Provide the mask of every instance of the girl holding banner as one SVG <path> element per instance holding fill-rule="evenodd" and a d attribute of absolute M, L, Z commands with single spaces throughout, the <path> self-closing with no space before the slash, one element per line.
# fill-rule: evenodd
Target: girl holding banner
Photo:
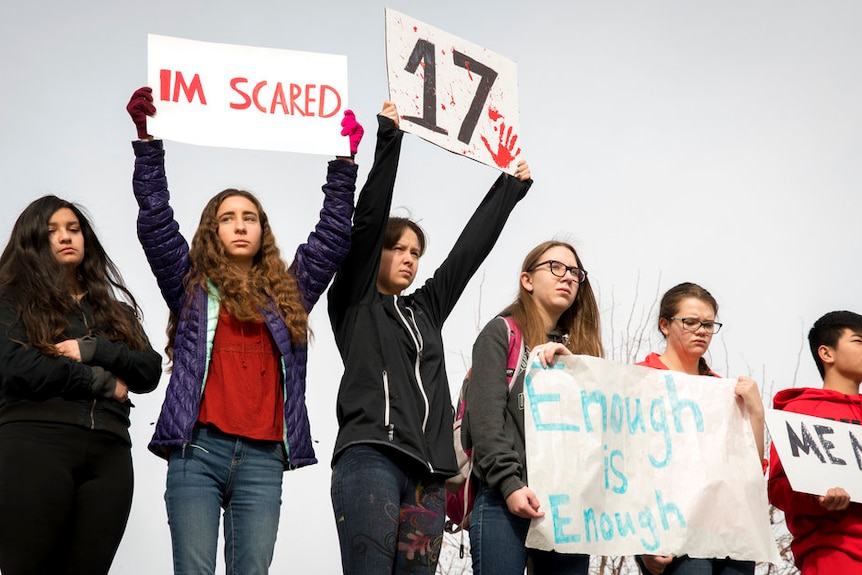
<path fill-rule="evenodd" d="M 172 376 L 149 449 L 168 460 L 166 503 L 171 533 L 175 573 L 215 573 L 220 511 L 224 509 L 227 574 L 266 575 L 272 559 L 280 513 L 283 471 L 316 463 L 305 402 L 305 382 L 309 313 L 348 252 L 357 168 L 349 157 L 329 162 L 320 222 L 298 250 L 289 268 L 280 255 L 267 216 L 256 197 L 245 191 L 229 189 L 215 195 L 204 208 L 190 248 L 173 217 L 165 175 L 163 144 L 147 135 L 146 117 L 155 112 L 149 88 L 136 91 L 127 107 L 142 140 L 132 142 L 136 157 L 133 188 L 139 207 L 138 235 L 170 312 L 168 353 L 173 361 Z M 351 135 L 351 151 L 355 153 L 363 131 L 351 114 L 345 114 L 343 135 Z"/>
<path fill-rule="evenodd" d="M 458 473 L 452 442 L 453 411 L 444 362 L 441 328 L 469 281 L 492 248 L 513 208 L 531 186 L 529 167 L 521 161 L 515 177 L 502 174 L 480 204 L 447 257 L 426 283 L 410 295 L 402 295 L 416 278 L 420 258 L 425 248 L 425 235 L 414 221 L 389 216 L 403 133 L 398 129 L 399 115 L 393 102 L 385 102 L 380 116 L 375 160 L 357 203 L 350 254 L 339 271 L 328 294 L 330 318 L 345 368 L 338 394 L 337 412 L 339 427 L 334 454 L 331 493 L 345 573 L 380 575 L 395 573 L 434 574 L 438 560 L 445 519 L 444 480 Z"/>
<path fill-rule="evenodd" d="M 529 557 L 536 575 L 560 573 L 586 575 L 589 567 L 589 556 L 528 549 L 525 543 L 531 520 L 543 516 L 536 496 L 527 483 L 523 403 L 524 371 L 520 369 L 509 390 L 506 371 L 509 337 L 504 322 L 490 321 L 479 335 L 473 347 L 472 370 L 465 401 L 467 409 L 462 430 L 465 446 L 472 444 L 474 469 L 479 485 L 469 526 L 473 573 L 477 575 L 522 575 Z M 519 328 L 527 350 L 537 351 L 542 365 L 553 365 L 555 356 L 575 354 L 603 357 L 598 307 L 585 270 L 576 250 L 569 243 L 548 241 L 535 247 L 525 258 L 519 278 L 518 298 L 499 314 L 511 317 Z"/>
<path fill-rule="evenodd" d="M 18 217 L 0 261 L 0 513 L 0 568 L 4 574 L 107 574 L 125 530 L 133 495 L 129 392 L 146 393 L 156 388 L 161 375 L 161 357 L 151 346 L 137 316 L 139 309 L 82 211 L 77 205 L 50 195 L 34 201 Z"/>
<path fill-rule="evenodd" d="M 710 368 L 704 358 L 714 334 L 723 326 L 715 320 L 718 310 L 718 303 L 707 290 L 696 284 L 686 282 L 673 287 L 664 294 L 661 300 L 657 327 L 666 340 L 666 350 L 663 354 L 650 353 L 639 365 L 666 370 L 671 370 L 693 375 L 717 376 Z M 749 561 L 738 561 L 730 559 L 713 559 L 693 558 L 686 556 L 661 556 L 643 555 L 636 558 L 643 574 L 686 575 L 712 574 L 717 575 L 754 575 L 756 563 Z M 764 409 L 756 382 L 749 378 L 739 377 L 734 392 L 743 402 L 748 412 L 760 459 L 766 469 L 764 457 Z"/>

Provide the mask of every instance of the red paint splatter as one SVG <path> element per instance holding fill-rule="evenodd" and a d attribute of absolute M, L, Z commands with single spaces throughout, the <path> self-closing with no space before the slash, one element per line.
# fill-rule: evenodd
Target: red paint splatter
<path fill-rule="evenodd" d="M 465 62 L 465 69 L 467 70 L 468 74 L 468 78 L 471 82 L 473 80 L 472 75 L 470 69 L 469 60 Z"/>
<path fill-rule="evenodd" d="M 454 107 L 456 104 L 456 103 L 454 99 L 454 95 L 450 93 L 450 105 Z"/>
<path fill-rule="evenodd" d="M 446 108 L 445 104 L 441 104 L 441 108 L 442 110 L 446 110 Z"/>
<path fill-rule="evenodd" d="M 414 32 L 418 32 L 418 30 L 417 26 L 413 26 L 413 30 Z"/>
<path fill-rule="evenodd" d="M 495 122 L 501 118 L 504 117 L 499 112 L 499 111 L 489 106 L 488 111 L 488 115 L 491 120 Z"/>

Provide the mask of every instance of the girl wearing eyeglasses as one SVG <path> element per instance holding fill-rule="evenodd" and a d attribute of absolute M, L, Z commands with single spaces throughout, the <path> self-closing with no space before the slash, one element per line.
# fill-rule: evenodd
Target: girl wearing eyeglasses
<path fill-rule="evenodd" d="M 650 353 L 639 365 L 666 370 L 671 370 L 693 375 L 717 376 L 703 359 L 714 335 L 723 325 L 715 320 L 718 310 L 718 303 L 707 290 L 696 284 L 686 282 L 673 287 L 664 294 L 660 304 L 658 328 L 666 340 L 666 349 L 662 354 Z M 643 555 L 636 558 L 642 573 L 656 575 L 697 575 L 704 573 L 719 575 L 750 575 L 755 573 L 755 562 L 726 559 L 713 559 L 691 558 L 687 556 L 661 556 Z M 764 409 L 756 381 L 740 376 L 735 388 L 735 393 L 743 402 L 748 412 L 760 459 L 763 463 L 764 446 Z"/>
<path fill-rule="evenodd" d="M 469 527 L 473 573 L 477 575 L 522 575 L 530 557 L 535 575 L 555 573 L 587 574 L 590 557 L 529 549 L 525 545 L 530 520 L 544 516 L 535 493 L 527 486 L 523 406 L 519 400 L 524 390 L 524 371 L 519 369 L 510 391 L 507 380 L 507 366 L 509 339 L 507 324 L 495 318 L 486 325 L 473 346 L 472 372 L 466 394 L 467 413 L 462 425 L 464 445 L 473 447 L 474 475 L 480 480 Z M 535 247 L 525 258 L 519 278 L 518 297 L 499 315 L 513 318 L 523 338 L 526 355 L 537 349 L 542 365 L 553 365 L 555 356 L 577 354 L 603 357 L 598 307 L 585 270 L 574 248 L 565 242 L 547 241 Z"/>

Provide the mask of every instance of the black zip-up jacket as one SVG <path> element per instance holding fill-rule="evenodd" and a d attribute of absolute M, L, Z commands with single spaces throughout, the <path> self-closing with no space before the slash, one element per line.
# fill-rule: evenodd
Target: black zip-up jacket
<path fill-rule="evenodd" d="M 145 393 L 155 389 L 161 376 L 161 355 L 150 347 L 144 351 L 131 350 L 125 343 L 111 341 L 95 332 L 90 304 L 86 295 L 79 303 L 80 310 L 69 316 L 64 339 L 78 339 L 82 358 L 81 362 L 62 357 L 47 356 L 27 343 L 26 329 L 17 306 L 7 297 L 0 297 L 0 423 L 45 421 L 75 425 L 93 430 L 111 433 L 131 446 L 129 433 L 131 401 L 121 403 L 112 397 L 118 376 L 128 387 L 130 392 Z M 130 316 L 136 321 L 133 311 L 129 309 Z"/>
<path fill-rule="evenodd" d="M 363 443 L 390 446 L 420 462 L 432 473 L 447 477 L 457 473 L 453 444 L 453 408 L 446 374 L 441 330 L 446 319 L 474 274 L 494 245 L 510 213 L 532 184 L 504 174 L 500 176 L 478 207 L 445 260 L 426 283 L 409 296 L 380 295 L 376 287 L 385 229 L 389 214 L 403 135 L 389 118 L 378 116 L 379 125 L 374 163 L 356 204 L 349 256 L 337 274 L 328 294 L 328 309 L 336 340 L 345 368 L 337 398 L 338 433 L 333 460 L 348 446 Z"/>

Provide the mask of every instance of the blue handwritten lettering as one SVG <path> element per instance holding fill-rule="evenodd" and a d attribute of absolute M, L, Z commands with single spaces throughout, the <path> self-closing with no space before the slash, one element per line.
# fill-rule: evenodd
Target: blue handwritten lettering
<path fill-rule="evenodd" d="M 601 408 L 601 412 L 602 432 L 607 431 L 607 401 L 603 392 L 597 390 L 589 394 L 585 391 L 581 391 L 581 397 L 582 411 L 584 419 L 585 430 L 589 432 L 595 431 L 590 416 L 589 409 L 591 404 L 598 404 Z"/>
<path fill-rule="evenodd" d="M 652 401 L 650 408 L 650 421 L 652 429 L 657 432 L 662 432 L 664 436 L 665 446 L 665 454 L 663 460 L 656 459 L 651 453 L 649 456 L 649 462 L 656 468 L 661 468 L 666 466 L 670 461 L 672 454 L 672 446 L 669 428 L 667 425 L 664 402 L 660 397 Z"/>
<path fill-rule="evenodd" d="M 639 429 L 643 434 L 646 430 L 642 415 L 641 398 L 635 398 L 634 417 L 632 419 L 632 411 L 630 403 L 631 398 L 627 397 L 625 402 L 626 404 L 626 412 L 628 423 L 628 430 L 630 434 L 635 434 Z"/>
<path fill-rule="evenodd" d="M 570 524 L 572 520 L 570 517 L 560 517 L 559 506 L 568 504 L 570 499 L 567 494 L 558 494 L 556 495 L 550 495 L 549 499 L 552 510 L 552 518 L 554 529 L 554 538 L 557 543 L 576 543 L 580 541 L 581 537 L 577 534 L 573 534 L 567 535 L 564 531 L 564 527 Z"/>
<path fill-rule="evenodd" d="M 655 492 L 657 504 L 661 517 L 662 526 L 665 530 L 669 530 L 670 526 L 668 520 L 668 515 L 670 512 L 674 512 L 681 527 L 686 527 L 686 523 L 684 518 L 678 507 L 672 503 L 664 504 L 660 493 L 657 489 Z"/>
<path fill-rule="evenodd" d="M 668 531 L 672 528 L 669 517 L 674 517 L 680 528 L 686 528 L 686 521 L 676 504 L 664 502 L 660 492 L 656 489 L 655 494 L 658 514 L 662 520 L 660 528 L 652 508 L 648 507 L 637 513 L 637 520 L 640 530 L 636 529 L 631 512 L 598 512 L 592 507 L 583 509 L 584 533 L 586 542 L 609 541 L 618 536 L 624 538 L 629 536 L 638 537 L 638 531 L 642 532 L 640 542 L 648 553 L 654 551 L 660 547 L 660 530 Z M 573 536 L 564 534 L 561 526 L 569 524 L 569 518 L 559 518 L 558 511 L 554 508 L 555 539 L 557 543 L 569 542 Z M 568 495 L 556 495 L 551 497 L 552 507 L 560 500 L 569 503 Z M 561 527 L 557 529 L 558 519 Z"/>
<path fill-rule="evenodd" d="M 675 426 L 677 433 L 683 433 L 684 430 L 682 425 L 681 414 L 683 409 L 687 408 L 691 409 L 697 431 L 704 432 L 704 425 L 701 410 L 696 402 L 690 399 L 684 400 L 679 399 L 674 383 L 672 374 L 665 375 L 666 384 L 674 419 Z"/>
<path fill-rule="evenodd" d="M 652 544 L 648 542 L 643 538 L 639 539 L 647 551 L 654 551 L 659 548 L 660 542 L 658 528 L 652 513 L 648 507 L 647 509 L 638 513 L 638 522 L 641 528 L 648 528 L 653 538 Z"/>
<path fill-rule="evenodd" d="M 534 387 L 532 378 L 529 373 L 525 378 L 525 388 L 530 399 L 530 406 L 535 426 L 537 431 L 572 431 L 576 432 L 580 431 L 580 427 L 576 424 L 558 423 L 547 423 L 543 422 L 539 407 L 541 403 L 549 402 L 560 403 L 560 394 L 553 393 L 541 394 L 537 394 Z M 531 367 L 532 369 L 541 368 L 541 364 L 535 362 Z M 563 367 L 563 363 L 559 363 L 560 366 Z"/>
<path fill-rule="evenodd" d="M 623 402 L 622 397 L 615 392 L 612 397 L 610 416 L 610 428 L 612 432 L 617 434 L 621 432 L 623 428 Z"/>

